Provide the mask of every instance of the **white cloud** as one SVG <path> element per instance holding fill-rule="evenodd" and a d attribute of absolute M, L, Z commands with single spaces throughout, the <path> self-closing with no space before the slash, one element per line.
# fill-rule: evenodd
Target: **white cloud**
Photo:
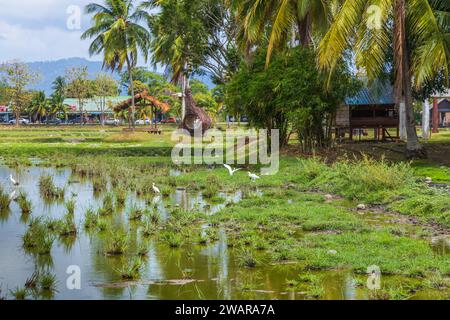
<path fill-rule="evenodd" d="M 101 3 L 102 0 L 0 0 L 0 62 L 17 59 L 27 62 L 35 61 L 52 60 L 74 57 L 90 58 L 88 52 L 89 40 L 83 41 L 80 38 L 82 32 L 88 28 L 90 24 L 90 17 L 82 13 L 81 28 L 81 30 L 69 30 L 67 26 L 67 21 L 70 16 L 67 9 L 72 6 L 79 6 L 83 13 L 86 4 L 93 2 Z M 100 60 L 100 57 L 94 57 L 90 59 Z"/>
<path fill-rule="evenodd" d="M 16 59 L 27 61 L 51 60 L 72 57 L 89 57 L 88 52 L 89 41 L 82 41 L 80 38 L 82 31 L 88 27 L 89 20 L 89 16 L 82 16 L 81 30 L 69 30 L 67 27 L 67 20 L 69 16 L 67 12 L 67 8 L 74 5 L 79 6 L 82 12 L 85 5 L 93 0 L 24 0 L 18 1 L 4 0 L 0 0 L 0 61 Z"/>
<path fill-rule="evenodd" d="M 62 58 L 73 57 L 82 57 L 89 58 L 88 51 L 89 42 L 80 40 L 81 31 L 68 31 L 52 27 L 45 27 L 41 29 L 31 29 L 5 23 L 0 21 L 0 30 L 2 30 L 3 38 L 0 38 L 0 60 L 4 61 L 16 59 L 29 62 L 30 61 L 53 60 Z"/>

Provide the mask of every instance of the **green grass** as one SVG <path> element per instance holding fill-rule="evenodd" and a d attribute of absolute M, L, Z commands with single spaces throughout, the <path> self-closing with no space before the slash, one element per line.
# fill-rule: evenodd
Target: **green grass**
<path fill-rule="evenodd" d="M 416 175 L 425 178 L 429 177 L 433 179 L 434 182 L 439 183 L 450 183 L 450 169 L 444 166 L 440 166 L 429 162 L 430 161 L 425 161 L 414 161 L 411 165 Z"/>
<path fill-rule="evenodd" d="M 121 255 L 127 259 L 131 256 L 145 256 L 148 248 L 142 237 L 162 242 L 175 249 L 193 244 L 209 245 L 217 241 L 219 228 L 227 235 L 227 244 L 234 252 L 238 266 L 257 269 L 268 264 L 294 263 L 306 270 L 346 269 L 364 274 L 369 266 L 378 265 L 383 273 L 419 277 L 423 286 L 442 287 L 443 279 L 450 274 L 450 256 L 435 254 L 428 242 L 429 230 L 418 224 L 412 232 L 406 225 L 380 222 L 372 223 L 368 214 L 360 214 L 354 210 L 360 202 L 370 207 L 376 206 L 418 219 L 420 223 L 435 223 L 445 230 L 450 228 L 449 195 L 444 191 L 429 187 L 422 181 L 429 176 L 436 182 L 450 182 L 448 169 L 431 162 L 389 162 L 385 160 L 376 161 L 365 157 L 361 160 L 339 159 L 332 164 L 318 158 L 306 159 L 282 155 L 279 174 L 251 182 L 244 170 L 236 173 L 232 178 L 222 166 L 211 169 L 200 165 L 178 167 L 184 174 L 170 178 L 170 170 L 173 166 L 170 156 L 173 144 L 168 131 L 162 137 L 145 134 L 124 135 L 117 129 L 73 128 L 59 131 L 51 129 L 28 129 L 0 131 L 3 162 L 12 166 L 30 164 L 30 158 L 39 158 L 42 166 L 66 166 L 72 168 L 74 177 L 93 180 L 93 190 L 104 198 L 99 211 L 89 210 L 84 215 L 84 227 L 94 232 L 99 230 L 105 255 Z M 228 204 L 216 215 L 206 216 L 194 210 L 188 211 L 173 207 L 169 209 L 168 221 L 161 218 L 151 202 L 153 197 L 151 186 L 154 181 L 166 195 L 172 194 L 176 188 L 186 188 L 189 192 L 201 194 L 209 202 L 217 198 L 219 191 L 233 195 L 240 190 L 243 200 L 234 204 Z M 50 253 L 59 223 L 33 220 L 23 238 L 24 247 L 33 252 Z M 147 203 L 148 210 L 134 206 L 128 213 L 128 217 L 140 231 L 141 239 L 134 245 L 126 232 L 112 230 L 112 221 L 131 193 Z M 321 298 L 324 294 L 319 279 L 294 278 L 308 298 Z M 122 279 L 138 279 L 143 263 L 132 259 L 116 270 Z M 374 294 L 371 298 L 403 298 L 410 296 L 410 289 L 397 285 Z M 42 195 L 55 198 L 54 193 L 65 196 L 55 185 L 51 176 L 42 176 L 39 184 Z M 6 193 L 0 189 L 0 207 L 9 207 Z M 440 134 L 438 143 L 448 143 L 450 136 Z M 334 195 L 334 201 L 325 201 L 325 192 Z M 73 231 L 73 221 L 67 220 L 64 224 Z M 258 172 L 259 166 L 251 166 L 248 170 Z M 74 211 L 74 207 L 69 203 L 67 212 Z M 201 227 L 208 224 L 207 232 Z"/>

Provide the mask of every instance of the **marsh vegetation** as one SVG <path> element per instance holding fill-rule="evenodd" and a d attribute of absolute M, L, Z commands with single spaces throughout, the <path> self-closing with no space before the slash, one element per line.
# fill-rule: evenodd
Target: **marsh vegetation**
<path fill-rule="evenodd" d="M 410 165 L 383 160 L 343 158 L 331 164 L 318 158 L 302 159 L 283 155 L 280 172 L 276 175 L 253 182 L 243 172 L 231 177 L 223 167 L 173 167 L 169 157 L 149 156 L 157 146 L 150 141 L 142 146 L 132 147 L 132 142 L 108 143 L 107 148 L 98 150 L 94 156 L 89 142 L 83 143 L 65 155 L 58 154 L 58 164 L 51 161 L 58 149 L 52 144 L 24 143 L 21 157 L 10 157 L 5 153 L 0 171 L 0 178 L 5 181 L 12 171 L 19 176 L 22 183 L 16 201 L 9 200 L 10 187 L 6 184 L 0 191 L 0 202 L 8 214 L 2 216 L 0 239 L 0 261 L 12 261 L 12 265 L 26 265 L 31 274 L 0 262 L 9 289 L 2 294 L 14 299 L 73 298 L 73 293 L 65 290 L 65 267 L 78 263 L 89 276 L 83 284 L 82 295 L 94 298 L 118 298 L 128 296 L 128 286 L 135 298 L 215 298 L 344 299 L 357 297 L 363 299 L 449 298 L 450 252 L 435 245 L 435 239 L 443 239 L 440 244 L 447 243 L 450 224 L 448 190 L 427 185 Z M 377 265 L 382 270 L 383 288 L 374 292 L 366 288 L 368 266 Z M 28 158 L 40 154 L 39 165 L 30 165 Z M 154 182 L 161 190 L 161 195 L 154 194 L 151 187 Z M 117 149 L 131 153 L 126 157 L 117 157 Z M 362 202 L 365 210 L 356 209 Z M 21 279 L 28 278 L 26 285 Z"/>

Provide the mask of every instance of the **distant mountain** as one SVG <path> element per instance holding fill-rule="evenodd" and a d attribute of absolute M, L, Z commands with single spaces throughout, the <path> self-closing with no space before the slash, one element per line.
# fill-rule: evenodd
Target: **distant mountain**
<path fill-rule="evenodd" d="M 49 96 L 52 92 L 52 84 L 55 79 L 59 76 L 63 76 L 66 74 L 66 70 L 75 67 L 81 67 L 86 66 L 88 70 L 89 76 L 91 79 L 96 74 L 102 71 L 102 62 L 98 61 L 90 61 L 86 59 L 82 58 L 70 58 L 66 59 L 58 60 L 54 61 L 50 61 L 32 62 L 27 64 L 31 70 L 40 74 L 40 81 L 32 86 L 30 89 L 37 90 L 43 90 Z M 120 78 L 117 73 L 112 74 L 116 80 L 119 80 Z"/>
<path fill-rule="evenodd" d="M 63 76 L 66 74 L 66 70 L 75 67 L 81 67 L 86 66 L 88 69 L 89 77 L 93 78 L 97 73 L 102 72 L 102 62 L 98 61 L 92 61 L 82 58 L 69 58 L 53 61 L 44 61 L 27 63 L 30 69 L 35 72 L 40 74 L 40 81 L 29 88 L 32 89 L 45 91 L 46 95 L 50 95 L 53 91 L 52 86 L 53 81 L 59 76 Z M 195 76 L 195 78 L 205 83 L 210 89 L 214 87 L 214 85 L 211 80 L 206 74 L 201 76 Z M 120 82 L 120 77 L 117 73 L 113 73 L 113 77 Z"/>

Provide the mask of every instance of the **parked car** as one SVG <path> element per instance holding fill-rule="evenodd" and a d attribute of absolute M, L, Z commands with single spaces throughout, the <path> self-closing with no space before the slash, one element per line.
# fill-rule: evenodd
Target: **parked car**
<path fill-rule="evenodd" d="M 166 119 L 164 119 L 160 122 L 162 123 L 177 123 L 177 118 L 175 117 L 170 117 Z"/>
<path fill-rule="evenodd" d="M 49 125 L 61 125 L 62 123 L 63 122 L 59 119 L 50 119 L 46 121 L 46 124 Z"/>
<path fill-rule="evenodd" d="M 27 119 L 21 118 L 19 120 L 19 124 L 23 125 L 27 125 L 31 122 Z M 15 125 L 16 123 L 16 119 L 11 119 L 9 122 L 10 125 Z"/>
<path fill-rule="evenodd" d="M 135 123 L 137 125 L 150 125 L 150 120 L 148 119 L 142 120 L 144 119 L 139 119 L 141 120 L 136 120 Z"/>
<path fill-rule="evenodd" d="M 82 123 L 82 118 L 79 116 L 73 119 L 68 121 L 68 124 L 78 125 L 83 123 L 84 124 L 88 123 L 86 122 L 88 121 L 84 118 Z"/>
<path fill-rule="evenodd" d="M 105 120 L 105 125 L 111 125 L 116 126 L 120 124 L 120 121 L 117 119 L 109 119 Z"/>

